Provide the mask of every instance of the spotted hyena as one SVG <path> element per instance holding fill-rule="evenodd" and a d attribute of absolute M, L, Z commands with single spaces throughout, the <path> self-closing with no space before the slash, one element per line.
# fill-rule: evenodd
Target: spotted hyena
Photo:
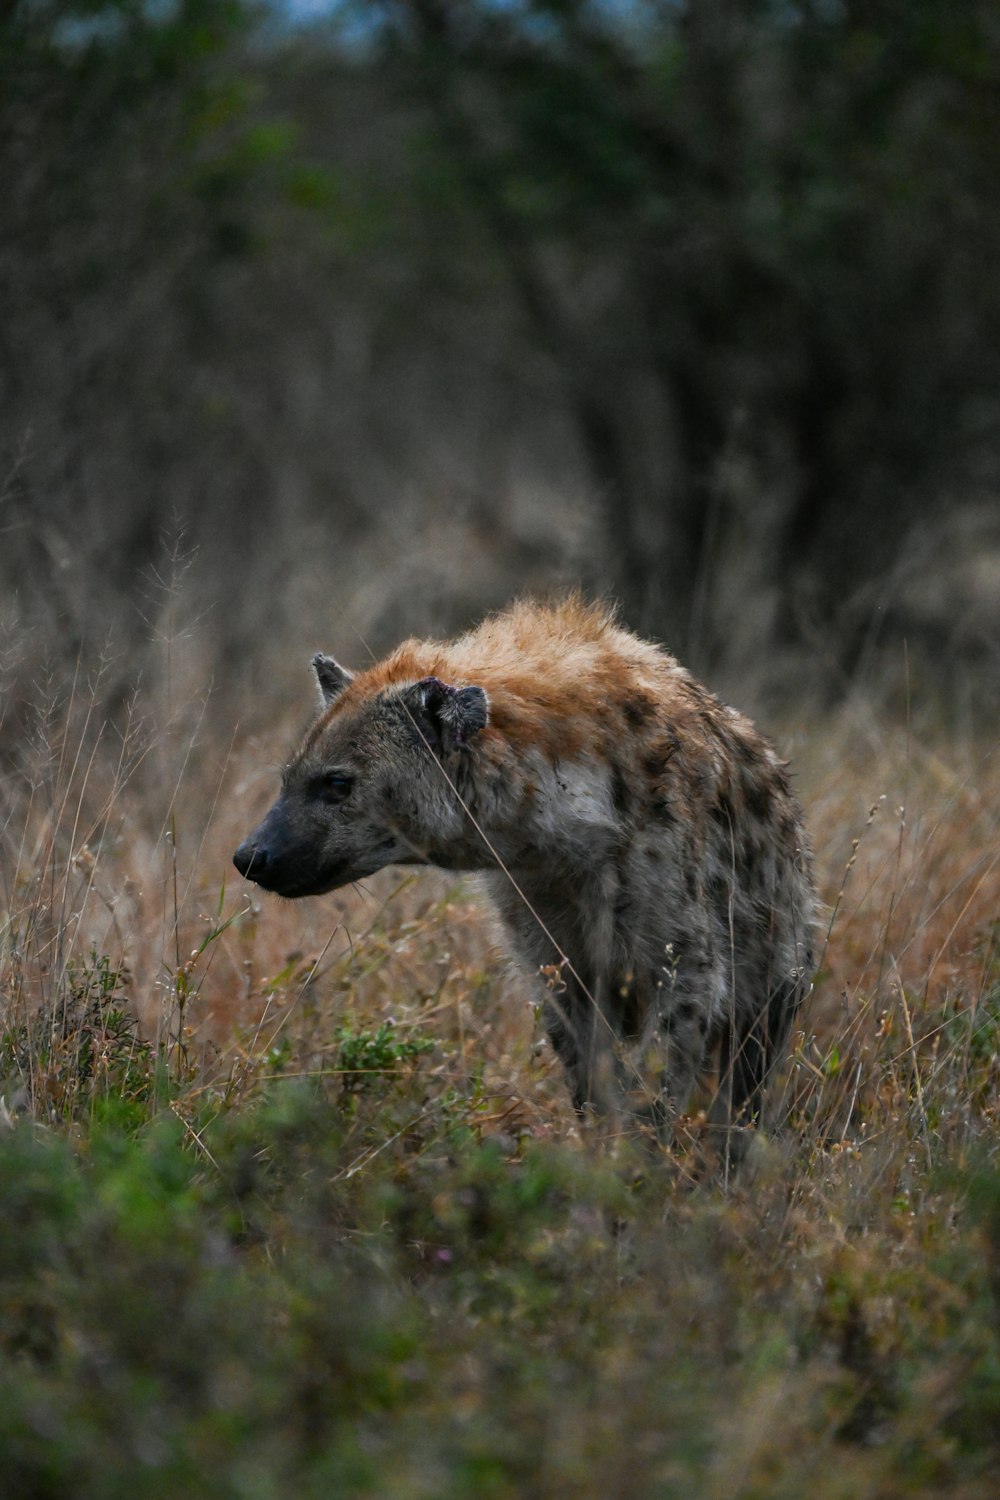
<path fill-rule="evenodd" d="M 358 881 L 391 864 L 431 864 L 451 870 L 483 871 L 516 953 L 531 971 L 547 973 L 546 1024 L 578 1109 L 615 1110 L 652 1123 L 665 1137 L 699 1075 L 718 1064 L 721 1119 L 749 1122 L 758 1116 L 767 1079 L 809 982 L 814 901 L 806 836 L 784 763 L 745 717 L 720 703 L 664 650 L 620 628 L 610 611 L 574 597 L 553 607 L 522 601 L 452 643 L 407 641 L 386 658 L 354 675 L 322 653 L 312 660 L 322 698 L 319 716 L 284 770 L 281 796 L 233 858 L 242 875 L 287 898 L 319 894 Z"/>

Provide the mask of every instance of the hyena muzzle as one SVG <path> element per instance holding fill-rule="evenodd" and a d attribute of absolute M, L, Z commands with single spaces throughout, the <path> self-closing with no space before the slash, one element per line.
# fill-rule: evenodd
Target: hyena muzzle
<path fill-rule="evenodd" d="M 746 718 L 721 704 L 664 650 L 621 629 L 608 611 L 573 598 L 553 607 L 522 602 L 452 643 L 407 641 L 386 659 L 354 675 L 321 653 L 313 661 L 321 699 L 319 716 L 284 769 L 279 800 L 233 856 L 240 873 L 278 895 L 297 897 L 329 892 L 395 863 L 483 872 L 517 955 L 530 970 L 547 972 L 546 1023 L 577 1106 L 650 1123 L 665 1140 L 699 1076 L 717 1073 L 713 1119 L 725 1126 L 753 1123 L 809 982 L 814 906 L 807 839 L 784 764 Z"/>

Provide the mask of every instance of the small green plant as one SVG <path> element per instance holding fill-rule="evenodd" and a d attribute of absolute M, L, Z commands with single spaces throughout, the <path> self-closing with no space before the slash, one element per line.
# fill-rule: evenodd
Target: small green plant
<path fill-rule="evenodd" d="M 416 1037 L 401 1038 L 397 1036 L 394 1021 L 386 1020 L 373 1031 L 353 1032 L 348 1025 L 341 1026 L 337 1034 L 337 1068 L 343 1072 L 345 1090 L 358 1091 L 369 1085 L 376 1077 L 405 1071 L 419 1057 L 433 1050 L 435 1043 L 428 1038 Z"/>

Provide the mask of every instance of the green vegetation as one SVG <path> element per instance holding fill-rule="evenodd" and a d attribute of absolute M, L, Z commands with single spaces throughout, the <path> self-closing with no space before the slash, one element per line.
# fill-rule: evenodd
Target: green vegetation
<path fill-rule="evenodd" d="M 1000 1174 L 986 1163 L 932 1149 L 880 1119 L 882 1143 L 833 1149 L 793 1138 L 738 1185 L 689 1181 L 690 1160 L 626 1164 L 589 1155 L 578 1143 L 490 1137 L 466 1098 L 428 1111 L 429 1078 L 418 1073 L 373 1088 L 359 1132 L 355 1097 L 331 1083 L 260 1082 L 226 1106 L 223 1089 L 157 1091 L 152 1073 L 145 1119 L 98 1110 L 82 1132 L 20 1120 L 0 1138 L 0 1196 L 6 1221 L 0 1254 L 0 1435 L 6 1496 L 201 1496 L 606 1496 L 991 1495 L 999 1473 L 1000 1351 L 996 1277 L 1000 1258 Z"/>

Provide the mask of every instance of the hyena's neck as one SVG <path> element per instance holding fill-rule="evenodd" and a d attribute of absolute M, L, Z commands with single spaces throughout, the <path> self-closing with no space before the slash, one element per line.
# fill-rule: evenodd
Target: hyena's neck
<path fill-rule="evenodd" d="M 470 776 L 458 779 L 457 787 L 465 803 L 465 822 L 461 856 L 465 869 L 481 870 L 495 868 L 498 861 L 509 868 L 538 874 L 549 866 L 558 867 L 563 877 L 575 867 L 584 875 L 621 845 L 623 830 L 614 805 L 611 769 L 591 753 L 554 761 L 531 746 L 516 753 L 508 745 L 485 746 Z"/>

